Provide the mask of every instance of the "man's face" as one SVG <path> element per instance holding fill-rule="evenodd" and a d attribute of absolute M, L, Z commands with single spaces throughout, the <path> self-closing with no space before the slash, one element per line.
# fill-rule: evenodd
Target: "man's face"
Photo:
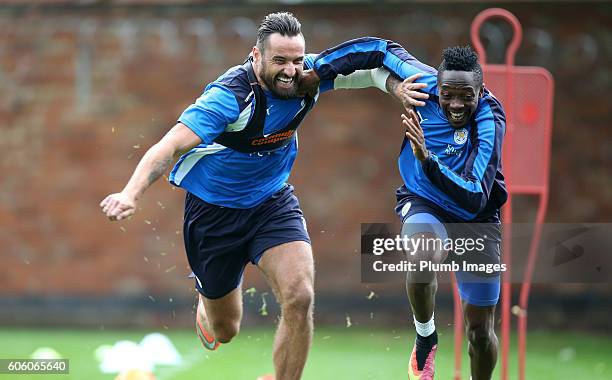
<path fill-rule="evenodd" d="M 438 89 L 439 103 L 444 113 L 452 127 L 457 129 L 465 126 L 469 121 L 477 108 L 479 99 L 482 95 L 482 86 L 477 79 L 476 73 L 467 71 L 452 71 L 446 70 L 439 73 L 438 80 Z"/>
<path fill-rule="evenodd" d="M 253 48 L 253 55 L 258 76 L 264 87 L 280 98 L 286 99 L 296 97 L 296 93 L 300 79 L 302 75 L 305 50 L 305 43 L 302 34 L 293 37 L 283 36 L 278 33 L 272 33 L 264 42 L 264 49 L 263 53 L 256 47 Z"/>

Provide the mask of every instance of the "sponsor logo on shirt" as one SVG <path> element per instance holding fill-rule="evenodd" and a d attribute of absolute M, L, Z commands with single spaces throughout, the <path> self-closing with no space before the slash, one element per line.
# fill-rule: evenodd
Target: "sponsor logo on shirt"
<path fill-rule="evenodd" d="M 416 112 L 420 120 L 419 121 L 420 125 L 421 124 L 425 122 L 429 120 L 425 118 L 423 118 L 423 117 L 420 112 L 420 111 L 417 110 Z"/>
<path fill-rule="evenodd" d="M 457 149 L 451 145 L 449 144 L 447 144 L 447 146 L 444 152 L 444 154 L 449 155 L 453 155 L 460 156 L 463 151 L 463 149 Z"/>
<path fill-rule="evenodd" d="M 257 146 L 262 145 L 272 144 L 284 140 L 291 138 L 295 132 L 295 130 L 291 130 L 283 132 L 266 136 L 265 137 L 256 139 L 251 141 L 251 145 Z"/>

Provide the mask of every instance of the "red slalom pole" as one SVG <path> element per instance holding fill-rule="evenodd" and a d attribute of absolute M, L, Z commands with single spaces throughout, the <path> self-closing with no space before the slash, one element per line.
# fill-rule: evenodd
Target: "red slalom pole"
<path fill-rule="evenodd" d="M 512 161 L 508 156 L 512 154 L 512 142 L 514 114 L 513 100 L 514 90 L 510 67 L 514 66 L 514 58 L 522 38 L 522 28 L 517 18 L 507 10 L 499 8 L 491 8 L 483 11 L 476 16 L 471 26 L 471 38 L 484 70 L 486 69 L 486 52 L 480 40 L 479 31 L 485 21 L 495 18 L 502 18 L 512 26 L 513 32 L 513 37 L 506 52 L 505 63 L 505 79 L 504 94 L 507 130 L 503 149 L 505 153 L 503 163 L 508 194 L 508 200 L 503 209 L 502 220 L 504 224 L 503 253 L 503 260 L 507 268 L 506 272 L 502 276 L 501 305 L 501 380 L 508 380 L 508 362 L 510 342 L 511 318 L 511 309 L 510 305 L 512 293 L 511 284 L 511 270 L 512 248 L 511 241 L 508 237 L 512 234 L 511 228 L 512 218 L 512 180 L 511 176 L 512 170 Z"/>
<path fill-rule="evenodd" d="M 454 308 L 454 340 L 455 364 L 453 378 L 455 380 L 461 380 L 462 355 L 463 337 L 464 326 L 462 305 L 458 290 L 455 274 L 453 272 L 451 285 L 453 294 Z"/>

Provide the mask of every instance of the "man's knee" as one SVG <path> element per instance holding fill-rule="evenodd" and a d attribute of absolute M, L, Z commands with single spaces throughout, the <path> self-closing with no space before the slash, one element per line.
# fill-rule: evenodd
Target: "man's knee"
<path fill-rule="evenodd" d="M 221 343 L 229 343 L 239 332 L 240 327 L 240 323 L 236 321 L 229 321 L 226 320 L 222 321 L 214 321 L 211 323 L 211 327 L 214 338 Z"/>
<path fill-rule="evenodd" d="M 405 237 L 408 237 L 407 243 L 404 247 L 407 261 L 415 263 L 419 267 L 419 263 L 423 261 L 438 264 L 444 261 L 448 253 L 444 248 L 442 242 L 445 240 L 432 232 L 419 232 Z"/>
<path fill-rule="evenodd" d="M 308 316 L 311 312 L 314 299 L 314 293 L 312 281 L 304 279 L 304 280 L 295 281 L 285 289 L 281 290 L 282 295 L 282 299 L 280 300 L 283 313 L 289 313 L 295 315 L 296 317 L 303 316 Z"/>
<path fill-rule="evenodd" d="M 475 326 L 468 326 L 467 331 L 467 337 L 470 344 L 474 349 L 479 350 L 487 350 L 496 344 L 496 338 L 495 333 L 492 327 L 487 326 L 484 324 L 480 324 Z"/>

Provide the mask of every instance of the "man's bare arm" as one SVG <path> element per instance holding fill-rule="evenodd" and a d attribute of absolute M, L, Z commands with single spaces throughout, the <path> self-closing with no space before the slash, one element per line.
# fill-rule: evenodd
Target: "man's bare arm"
<path fill-rule="evenodd" d="M 424 83 L 416 83 L 415 81 L 423 75 L 421 73 L 415 74 L 403 81 L 396 76 L 390 75 L 389 71 L 383 68 L 378 68 L 369 70 L 358 70 L 348 75 L 338 75 L 334 81 L 334 89 L 349 89 L 375 87 L 390 94 L 397 100 L 407 109 L 426 105 L 423 100 L 429 99 L 429 94 L 420 91 L 428 86 Z"/>
<path fill-rule="evenodd" d="M 178 156 L 201 143 L 201 139 L 190 129 L 179 122 L 157 143 L 148 150 L 138 164 L 135 170 L 127 184 L 121 192 L 108 195 L 100 204 L 102 211 L 111 221 L 124 219 L 134 214 L 138 200 L 139 200 L 148 187 L 163 175 Z"/>

